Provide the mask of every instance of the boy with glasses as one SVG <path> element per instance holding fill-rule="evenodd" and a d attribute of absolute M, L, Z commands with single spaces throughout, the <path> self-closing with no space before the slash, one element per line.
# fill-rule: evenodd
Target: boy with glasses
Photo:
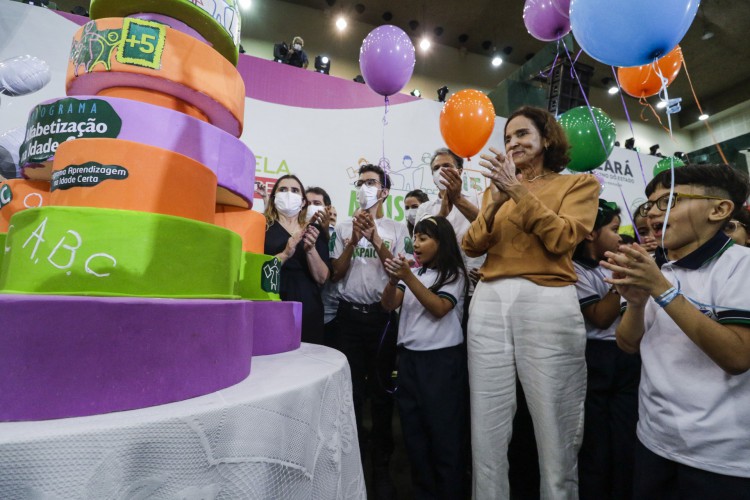
<path fill-rule="evenodd" d="M 360 208 L 351 220 L 337 224 L 332 254 L 333 281 L 337 283 L 337 294 L 340 300 L 336 316 L 337 346 L 346 356 L 351 368 L 354 406 L 361 453 L 365 452 L 366 436 L 363 424 L 364 396 L 369 395 L 371 402 L 372 431 L 371 436 L 371 453 L 374 469 L 375 497 L 394 497 L 394 490 L 388 471 L 388 463 L 393 450 L 392 424 L 393 400 L 387 390 L 391 388 L 391 375 L 395 365 L 397 329 L 388 326 L 392 316 L 380 306 L 381 295 L 389 279 L 384 266 L 385 261 L 401 254 L 408 254 L 411 259 L 412 248 L 406 225 L 384 217 L 382 204 L 389 194 L 390 178 L 378 165 L 362 165 L 359 170 L 359 178 L 355 183 Z"/>
<path fill-rule="evenodd" d="M 687 165 L 674 171 L 674 191 L 670 191 L 671 175 L 669 170 L 658 174 L 645 189 L 649 200 L 640 210 L 648 219 L 657 240 L 664 243 L 653 260 L 640 245 L 621 246 L 618 253 L 607 252 L 602 265 L 614 273 L 608 280 L 628 302 L 616 333 L 617 345 L 626 352 L 640 352 L 643 366 L 639 394 L 639 413 L 633 498 L 728 499 L 750 499 L 750 325 L 750 296 L 745 288 L 750 272 L 750 250 L 735 244 L 722 230 L 741 207 L 750 192 L 747 176 L 726 165 Z"/>

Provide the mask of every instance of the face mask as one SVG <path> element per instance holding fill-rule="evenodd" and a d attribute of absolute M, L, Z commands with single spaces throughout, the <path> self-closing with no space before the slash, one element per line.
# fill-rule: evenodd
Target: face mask
<path fill-rule="evenodd" d="M 294 50 L 299 51 L 303 48 L 302 47 L 300 44 L 294 44 L 293 46 Z"/>
<path fill-rule="evenodd" d="M 433 179 L 434 183 L 438 189 L 442 191 L 446 189 L 446 187 L 443 183 L 444 181 L 441 175 L 441 170 L 443 169 L 438 169 L 433 172 Z"/>
<path fill-rule="evenodd" d="M 416 214 L 418 209 L 416 208 L 412 208 L 405 210 L 405 214 L 406 218 L 409 223 L 414 224 L 415 222 Z"/>
<path fill-rule="evenodd" d="M 312 220 L 311 219 L 315 213 L 325 211 L 325 207 L 317 205 L 309 205 L 307 209 L 306 216 L 306 221 Z"/>
<path fill-rule="evenodd" d="M 377 192 L 378 194 L 378 188 L 375 186 L 370 186 L 364 185 L 359 188 L 357 195 L 357 198 L 361 209 L 366 210 L 370 208 L 375 205 L 378 201 Z"/>
<path fill-rule="evenodd" d="M 302 205 L 302 197 L 300 194 L 289 192 L 280 192 L 275 194 L 275 206 L 277 211 L 287 217 L 294 217 L 301 211 Z"/>

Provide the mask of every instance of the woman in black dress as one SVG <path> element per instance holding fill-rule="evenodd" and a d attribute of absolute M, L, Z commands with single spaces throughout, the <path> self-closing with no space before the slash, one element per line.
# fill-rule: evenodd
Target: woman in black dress
<path fill-rule="evenodd" d="M 280 298 L 285 301 L 297 301 L 302 303 L 302 342 L 322 344 L 324 327 L 321 287 L 327 280 L 330 274 L 330 263 L 327 240 L 319 228 L 321 214 L 317 213 L 306 223 L 306 207 L 305 190 L 300 180 L 295 175 L 284 175 L 278 179 L 271 192 L 265 211 L 266 222 L 265 253 L 276 256 L 282 263 L 280 278 Z"/>

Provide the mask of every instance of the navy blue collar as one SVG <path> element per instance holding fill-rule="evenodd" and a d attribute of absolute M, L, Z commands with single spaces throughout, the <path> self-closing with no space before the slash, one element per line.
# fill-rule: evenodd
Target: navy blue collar
<path fill-rule="evenodd" d="M 595 268 L 599 267 L 599 262 L 593 259 L 583 256 L 578 256 L 573 258 L 573 260 L 578 263 L 584 266 L 593 269 L 597 269 Z"/>
<path fill-rule="evenodd" d="M 734 244 L 734 241 L 726 235 L 723 231 L 719 230 L 712 238 L 695 250 L 686 256 L 674 262 L 674 265 L 687 269 L 696 270 L 700 268 L 708 262 L 717 258 L 725 251 Z M 665 250 L 659 247 L 655 253 L 655 257 L 657 264 L 660 268 L 665 264 L 669 262 Z"/>

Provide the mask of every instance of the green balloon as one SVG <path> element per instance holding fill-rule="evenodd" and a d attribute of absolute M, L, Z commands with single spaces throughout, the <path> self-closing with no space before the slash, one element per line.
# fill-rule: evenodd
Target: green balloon
<path fill-rule="evenodd" d="M 569 143 L 571 147 L 569 153 L 571 160 L 567 167 L 570 171 L 585 172 L 593 170 L 603 164 L 612 152 L 616 138 L 615 124 L 610 117 L 599 108 L 589 108 L 585 106 L 580 106 L 569 110 L 559 117 L 559 122 L 566 134 Z M 601 134 L 601 140 L 597 131 L 597 127 Z M 592 113 L 596 121 L 592 120 Z"/>
<path fill-rule="evenodd" d="M 680 167 L 685 165 L 684 161 L 676 157 L 664 157 L 657 162 L 654 167 L 653 171 L 653 175 L 655 176 L 663 171 L 671 169 L 672 161 L 674 161 L 674 168 Z"/>

